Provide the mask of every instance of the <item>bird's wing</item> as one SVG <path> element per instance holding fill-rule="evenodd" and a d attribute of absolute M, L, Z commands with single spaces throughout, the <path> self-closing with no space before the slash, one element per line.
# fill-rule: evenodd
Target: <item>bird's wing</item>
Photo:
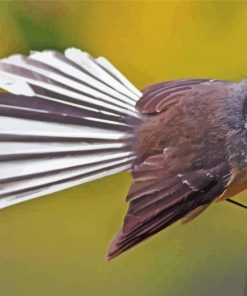
<path fill-rule="evenodd" d="M 168 81 L 154 84 L 145 88 L 142 90 L 143 94 L 141 98 L 137 103 L 137 108 L 143 113 L 149 114 L 152 113 L 159 113 L 172 104 L 180 97 L 180 98 L 184 97 L 186 93 L 187 93 L 197 85 L 215 83 L 219 82 L 223 84 L 228 84 L 232 82 L 228 81 L 208 79 L 178 79 L 180 80 Z"/>
<path fill-rule="evenodd" d="M 152 113 L 139 132 L 139 157 L 132 171 L 133 182 L 127 197 L 129 208 L 125 218 L 123 226 L 111 243 L 108 254 L 109 259 L 113 258 L 175 222 L 185 217 L 190 213 L 196 215 L 201 211 L 225 190 L 230 174 L 230 167 L 227 157 L 224 127 L 219 111 L 223 102 L 222 97 L 229 95 L 223 83 L 219 82 L 216 88 L 208 81 L 197 81 L 196 87 L 194 79 L 187 90 L 181 90 L 180 82 L 173 88 L 173 92 L 168 99 L 162 96 L 165 87 L 158 86 L 159 91 L 154 87 L 145 92 L 138 105 L 139 110 L 148 114 Z M 165 105 L 169 100 L 173 100 L 169 106 L 157 110 L 157 106 Z M 154 94 L 156 90 L 156 99 L 149 95 L 149 91 Z M 145 99 L 149 96 L 151 103 Z"/>

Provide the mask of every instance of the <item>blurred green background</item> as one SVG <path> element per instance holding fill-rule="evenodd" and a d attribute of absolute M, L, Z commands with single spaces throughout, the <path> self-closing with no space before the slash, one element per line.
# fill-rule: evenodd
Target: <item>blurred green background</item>
<path fill-rule="evenodd" d="M 0 214 L 0 295 L 6 296 L 73 295 L 125 295 L 184 296 L 205 295 L 243 296 L 246 283 L 247 261 L 246 254 L 247 244 L 246 211 L 227 203 L 219 203 L 214 205 L 194 222 L 186 226 L 175 225 L 108 264 L 104 259 L 105 253 L 109 242 L 121 224 L 127 206 L 124 201 L 131 180 L 128 173 L 123 173 L 29 202 L 2 210 Z M 76 2 L 0 1 L 0 57 L 17 52 L 26 53 L 30 50 L 53 49 L 63 50 L 67 47 L 76 46 L 97 56 L 102 55 L 108 57 L 139 89 L 154 82 L 187 77 L 204 77 L 237 80 L 247 77 L 247 2 L 228 2 L 192 2 L 179 1 L 169 2 Z M 242 193 L 238 198 L 243 201 L 247 193 Z"/>

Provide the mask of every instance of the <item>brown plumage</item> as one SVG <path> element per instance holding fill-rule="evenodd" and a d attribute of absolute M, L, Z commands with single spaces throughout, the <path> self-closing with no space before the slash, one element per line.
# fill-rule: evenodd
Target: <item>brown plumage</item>
<path fill-rule="evenodd" d="M 184 222 L 188 222 L 205 210 L 211 203 L 219 197 L 223 198 L 227 188 L 241 178 L 246 178 L 246 169 L 240 168 L 246 157 L 247 148 L 245 122 L 245 112 L 246 104 L 245 99 L 247 95 L 245 83 L 240 84 L 223 81 L 196 79 L 189 79 L 162 83 L 153 85 L 144 89 L 144 95 L 137 104 L 138 110 L 146 115 L 144 122 L 138 127 L 136 148 L 138 153 L 132 172 L 133 182 L 127 197 L 129 208 L 122 227 L 111 244 L 108 253 L 108 259 L 111 259 L 182 218 Z"/>

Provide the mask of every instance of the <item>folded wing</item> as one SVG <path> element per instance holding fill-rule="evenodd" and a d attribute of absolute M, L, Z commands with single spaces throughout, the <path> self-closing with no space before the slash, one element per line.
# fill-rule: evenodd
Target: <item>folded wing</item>
<path fill-rule="evenodd" d="M 213 201 L 224 192 L 230 177 L 230 166 L 227 158 L 225 132 L 221 126 L 224 119 L 220 116 L 220 112 L 222 104 L 221 98 L 227 95 L 227 90 L 224 83 L 201 80 L 184 80 L 151 87 L 144 91 L 144 97 L 136 104 L 140 111 L 145 113 L 149 116 L 140 129 L 138 148 L 138 154 L 132 174 L 133 182 L 127 197 L 129 208 L 122 227 L 110 245 L 107 258 L 112 259 L 132 247 L 186 216 L 187 221 L 200 213 Z M 218 83 L 216 89 L 212 83 Z"/>

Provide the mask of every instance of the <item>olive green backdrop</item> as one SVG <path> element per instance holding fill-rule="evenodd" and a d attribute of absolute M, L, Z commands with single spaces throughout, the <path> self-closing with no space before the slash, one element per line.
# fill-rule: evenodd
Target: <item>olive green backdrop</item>
<path fill-rule="evenodd" d="M 131 180 L 127 172 L 110 177 L 0 211 L 0 295 L 6 296 L 119 295 L 190 296 L 205 295 L 243 296 L 246 279 L 247 263 L 246 251 L 247 247 L 246 211 L 227 203 L 219 203 L 212 206 L 207 212 L 194 222 L 186 226 L 176 225 L 164 231 L 115 260 L 109 263 L 104 260 L 105 252 L 109 242 L 121 224 L 126 208 L 124 200 Z M 74 2 L 0 1 L 0 57 L 16 52 L 26 53 L 30 50 L 51 48 L 61 50 L 71 46 L 76 46 L 93 54 L 106 56 L 139 88 L 157 81 L 188 77 L 205 77 L 238 80 L 247 76 L 247 2 L 201 2 Z M 238 198 L 246 202 L 246 192 Z"/>

